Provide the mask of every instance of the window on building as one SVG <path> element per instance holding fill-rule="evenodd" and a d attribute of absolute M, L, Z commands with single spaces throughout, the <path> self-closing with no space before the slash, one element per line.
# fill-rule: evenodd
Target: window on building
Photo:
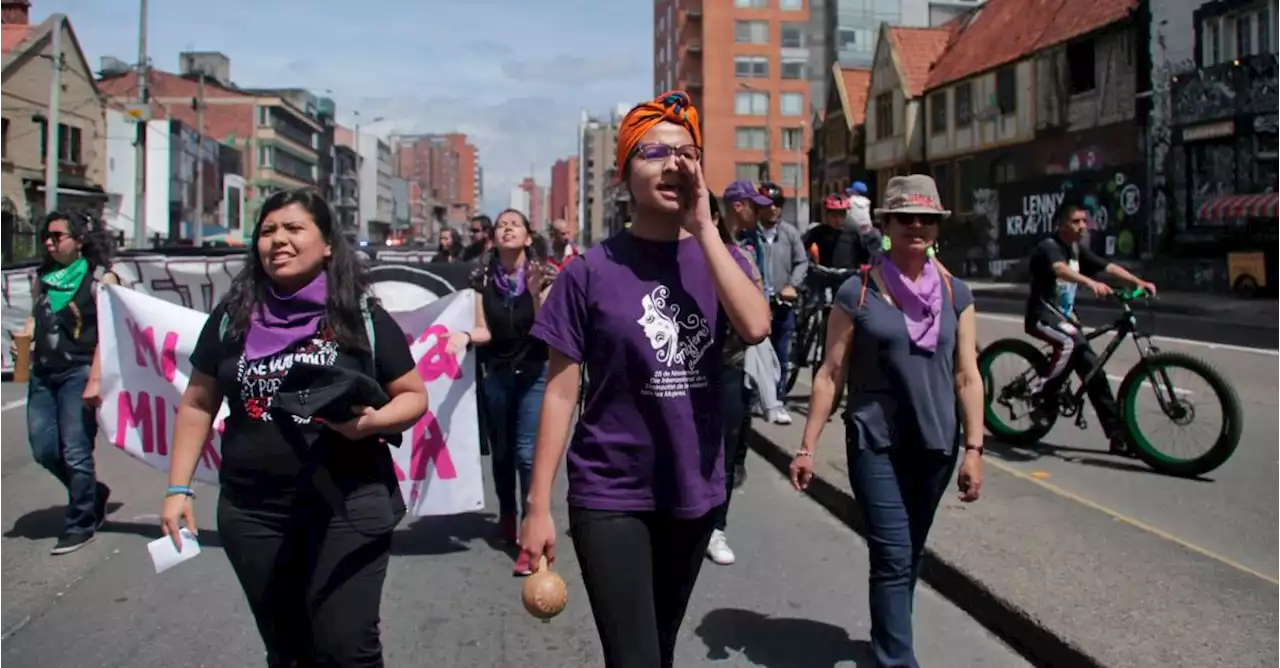
<path fill-rule="evenodd" d="M 762 180 L 762 163 L 735 163 L 735 180 L 757 181 Z"/>
<path fill-rule="evenodd" d="M 740 91 L 735 94 L 735 115 L 767 115 L 769 110 L 769 97 L 768 93 L 757 91 Z"/>
<path fill-rule="evenodd" d="M 892 92 L 885 92 L 880 94 L 876 97 L 874 110 L 876 127 L 876 140 L 888 138 L 894 136 L 893 109 L 893 96 Z"/>
<path fill-rule="evenodd" d="M 781 26 L 781 46 L 784 48 L 801 48 L 805 46 L 805 38 L 807 31 L 808 23 L 783 23 Z"/>
<path fill-rule="evenodd" d="M 781 62 L 781 78 L 793 80 L 803 80 L 808 78 L 808 59 L 805 57 L 789 56 L 783 56 Z"/>
<path fill-rule="evenodd" d="M 799 191 L 803 176 L 802 164 L 797 163 L 783 163 L 781 173 L 781 185 L 796 187 Z"/>
<path fill-rule="evenodd" d="M 803 0 L 779 0 L 779 8 L 784 11 L 799 11 L 803 9 Z"/>
<path fill-rule="evenodd" d="M 82 132 L 80 128 L 59 123 L 58 128 L 58 162 L 76 165 L 82 164 Z M 47 161 L 48 155 L 48 120 L 41 120 L 40 130 L 41 162 Z M 7 145 L 7 120 L 5 131 Z"/>
<path fill-rule="evenodd" d="M 1221 27 L 1219 18 L 1215 17 L 1207 21 L 1205 25 L 1206 29 L 1205 32 L 1206 36 L 1204 44 L 1205 52 L 1203 62 L 1205 66 L 1211 66 L 1223 61 L 1223 51 Z"/>
<path fill-rule="evenodd" d="M 804 128 L 784 128 L 781 133 L 782 145 L 783 150 L 790 151 L 798 151 L 803 149 L 804 141 Z"/>
<path fill-rule="evenodd" d="M 953 200 L 950 207 L 955 213 L 966 214 L 973 211 L 973 193 L 978 184 L 974 174 L 973 158 L 963 158 L 955 162 L 953 166 L 955 187 Z"/>
<path fill-rule="evenodd" d="M 996 72 L 996 80 L 997 104 L 1001 114 L 1011 114 L 1017 111 L 1016 71 L 1014 66 L 1008 66 Z"/>
<path fill-rule="evenodd" d="M 742 78 L 768 78 L 769 74 L 769 60 L 767 56 L 738 56 L 734 58 L 735 70 L 735 76 Z"/>
<path fill-rule="evenodd" d="M 1070 78 L 1070 91 L 1072 95 L 1092 92 L 1096 87 L 1095 57 L 1096 49 L 1093 39 L 1087 39 L 1068 44 L 1066 51 L 1067 64 Z"/>
<path fill-rule="evenodd" d="M 762 127 L 738 127 L 735 131 L 735 146 L 738 149 L 749 150 L 767 150 L 768 136 L 767 129 Z"/>
<path fill-rule="evenodd" d="M 856 46 L 858 42 L 858 29 L 840 27 L 837 30 L 837 48 L 842 50 L 852 48 Z"/>
<path fill-rule="evenodd" d="M 735 7 L 742 9 L 765 9 L 768 5 L 768 0 L 735 0 Z"/>
<path fill-rule="evenodd" d="M 947 122 L 948 120 L 947 96 L 945 91 L 941 91 L 931 95 L 928 100 L 930 119 L 930 130 L 932 135 L 943 134 L 948 130 Z"/>
<path fill-rule="evenodd" d="M 766 21 L 749 21 L 740 20 L 735 22 L 735 42 L 747 44 L 767 44 L 769 35 L 769 23 Z"/>
<path fill-rule="evenodd" d="M 780 95 L 780 113 L 784 116 L 800 116 L 804 115 L 804 97 L 803 93 L 789 92 L 785 92 Z"/>
<path fill-rule="evenodd" d="M 956 85 L 953 90 L 953 114 L 955 127 L 958 129 L 967 127 L 971 124 L 973 115 L 972 94 L 972 83 L 967 81 Z"/>
<path fill-rule="evenodd" d="M 1239 14 L 1235 21 L 1236 33 L 1237 57 L 1245 57 L 1253 54 L 1253 36 L 1254 22 L 1252 13 Z"/>
<path fill-rule="evenodd" d="M 996 160 L 992 167 L 992 179 L 995 184 L 1003 184 L 1012 183 L 1017 181 L 1017 175 L 1014 160 L 1009 157 L 1001 157 Z"/>

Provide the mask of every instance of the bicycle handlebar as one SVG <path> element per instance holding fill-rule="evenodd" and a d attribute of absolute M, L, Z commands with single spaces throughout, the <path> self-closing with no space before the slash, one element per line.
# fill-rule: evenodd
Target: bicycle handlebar
<path fill-rule="evenodd" d="M 1144 288 L 1138 287 L 1128 291 L 1118 290 L 1114 290 L 1112 294 L 1123 303 L 1126 303 L 1137 300 L 1152 297 Z"/>

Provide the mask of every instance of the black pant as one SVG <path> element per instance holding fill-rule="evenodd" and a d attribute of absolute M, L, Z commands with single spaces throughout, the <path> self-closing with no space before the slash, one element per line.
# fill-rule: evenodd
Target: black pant
<path fill-rule="evenodd" d="M 727 513 L 736 480 L 737 467 L 745 462 L 746 451 L 745 434 L 749 418 L 750 391 L 745 386 L 745 369 L 741 366 L 725 366 L 722 373 L 721 398 L 721 414 L 723 422 L 726 498 L 725 503 L 714 512 L 715 517 L 714 529 L 724 530 L 727 525 Z"/>
<path fill-rule="evenodd" d="M 381 595 L 390 553 L 392 532 L 398 518 L 386 486 L 369 484 L 347 496 L 344 517 L 336 516 L 322 497 L 310 495 L 300 497 L 292 509 L 282 510 L 236 504 L 224 494 L 219 500 L 217 524 L 229 560 L 241 583 L 266 648 L 268 668 L 382 668 L 383 662 L 379 631 Z"/>
<path fill-rule="evenodd" d="M 1054 352 L 1050 362 L 1050 368 L 1042 378 L 1043 384 L 1038 392 L 1039 396 L 1046 398 L 1053 410 L 1057 408 L 1056 397 L 1073 369 L 1082 381 L 1101 366 L 1100 360 L 1078 326 L 1051 308 L 1045 308 L 1027 318 L 1025 325 L 1027 333 L 1051 345 Z M 1086 386 L 1086 392 L 1104 430 L 1110 436 L 1114 436 L 1120 427 L 1119 409 L 1106 374 L 1102 371 L 1093 376 Z"/>
<path fill-rule="evenodd" d="M 570 533 L 582 571 L 584 583 L 604 652 L 606 668 L 671 668 L 679 629 L 702 564 L 712 528 L 714 512 L 697 519 L 677 519 L 651 512 L 629 513 L 569 508 Z"/>

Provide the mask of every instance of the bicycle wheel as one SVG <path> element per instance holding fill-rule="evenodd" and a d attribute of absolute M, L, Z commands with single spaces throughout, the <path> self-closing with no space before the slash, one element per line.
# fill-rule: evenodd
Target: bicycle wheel
<path fill-rule="evenodd" d="M 1042 352 L 1032 344 L 1022 339 L 1001 339 L 992 343 L 979 353 L 978 364 L 984 387 L 984 424 L 990 433 L 1003 442 L 1017 446 L 1029 445 L 1040 441 L 1052 428 L 1058 417 L 1057 411 L 1038 422 L 1031 418 L 1032 381 L 1048 367 L 1049 361 Z M 1015 373 L 1011 380 L 999 381 L 992 376 L 996 361 L 1006 361 L 1023 364 L 1024 369 Z M 1008 416 L 1000 415 L 1003 408 Z"/>
<path fill-rule="evenodd" d="M 807 311 L 797 315 L 797 327 L 793 335 L 791 346 L 788 352 L 789 360 L 789 365 L 786 389 L 788 396 L 793 389 L 798 379 L 801 369 L 810 365 L 814 355 L 812 349 L 815 344 L 820 318 L 820 311 Z"/>
<path fill-rule="evenodd" d="M 1121 383 L 1119 391 L 1121 411 L 1134 453 L 1154 470 L 1166 474 L 1183 477 L 1196 477 L 1218 468 L 1231 457 L 1238 445 L 1242 434 L 1243 420 L 1241 403 L 1235 388 L 1217 369 L 1201 359 L 1183 353 L 1165 352 L 1148 356 L 1129 371 Z M 1199 392 L 1194 395 L 1183 388 L 1175 387 L 1170 378 L 1172 370 L 1188 372 L 1204 381 L 1212 394 L 1211 401 L 1222 410 L 1223 422 L 1205 454 L 1192 457 L 1178 457 L 1155 445 L 1157 441 L 1164 445 L 1168 443 L 1167 439 L 1151 437 L 1138 423 L 1137 409 L 1140 390 L 1147 387 L 1157 401 L 1161 413 L 1176 425 L 1185 427 L 1195 419 Z"/>

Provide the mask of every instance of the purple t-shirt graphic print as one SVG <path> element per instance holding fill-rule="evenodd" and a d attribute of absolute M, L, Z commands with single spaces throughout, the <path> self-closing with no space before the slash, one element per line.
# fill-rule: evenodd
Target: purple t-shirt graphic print
<path fill-rule="evenodd" d="M 700 517 L 725 501 L 722 426 L 719 393 L 722 352 L 728 325 L 701 247 L 693 237 L 671 242 L 648 241 L 622 231 L 586 253 L 584 261 L 570 261 L 556 281 L 530 333 L 570 359 L 585 365 L 588 386 L 583 409 L 570 443 L 567 461 L 570 506 L 590 509 L 624 511 L 659 511 L 683 518 Z M 745 273 L 749 265 L 736 249 L 730 249 Z"/>

